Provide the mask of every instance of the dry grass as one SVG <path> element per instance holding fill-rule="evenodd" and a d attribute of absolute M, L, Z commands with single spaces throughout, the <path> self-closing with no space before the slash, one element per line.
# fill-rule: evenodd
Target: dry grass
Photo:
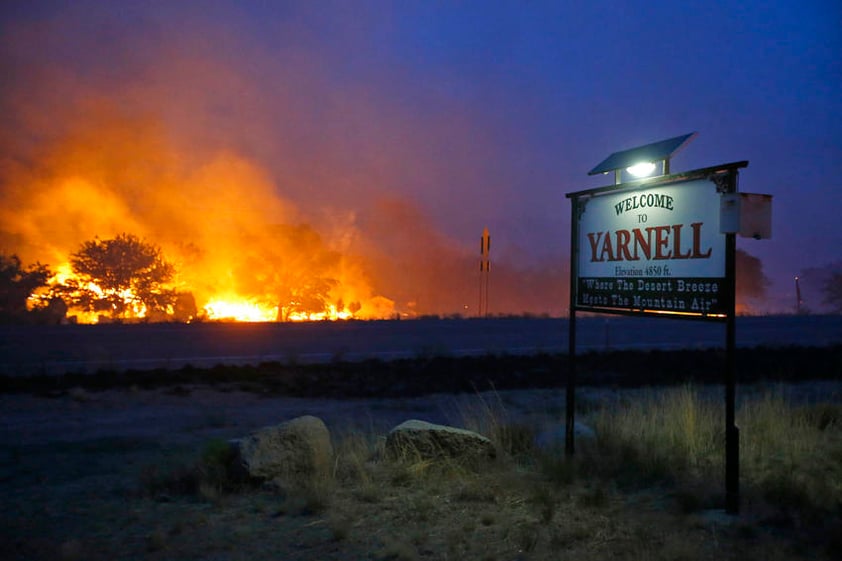
<path fill-rule="evenodd" d="M 397 459 L 384 455 L 384 435 L 369 428 L 334 432 L 334 457 L 331 466 L 294 486 L 269 488 L 240 480 L 231 469 L 226 441 L 212 440 L 197 453 L 139 468 L 139 492 L 92 501 L 73 523 L 94 525 L 75 530 L 63 527 L 58 547 L 28 550 L 26 558 L 39 559 L 248 559 L 499 560 L 618 559 L 641 560 L 834 559 L 842 550 L 842 500 L 842 430 L 839 407 L 832 404 L 793 407 L 782 393 L 769 393 L 743 403 L 737 416 L 742 438 L 743 516 L 731 520 L 714 511 L 722 506 L 723 437 L 720 401 L 708 399 L 700 389 L 686 386 L 623 402 L 591 405 L 583 420 L 595 429 L 595 439 L 580 439 L 576 458 L 566 458 L 561 447 L 539 448 L 533 444 L 538 429 L 503 396 L 491 392 L 460 403 L 461 426 L 481 432 L 495 443 L 499 458 L 481 469 L 468 469 L 456 461 L 429 461 L 408 450 Z M 79 455 L 91 460 L 90 450 L 80 450 Z M 23 513 L 17 530 L 26 531 Z M 27 516 L 45 516 L 31 510 Z"/>
<path fill-rule="evenodd" d="M 713 506 L 714 500 L 709 491 L 693 498 L 692 494 L 700 489 L 715 489 L 720 486 L 724 465 L 724 408 L 720 401 L 702 397 L 697 389 L 686 387 L 653 394 L 611 410 L 605 409 L 595 414 L 593 421 L 598 435 L 597 441 L 585 451 L 585 456 L 598 465 L 600 474 L 616 481 L 636 484 L 669 483 L 684 502 L 684 510 L 690 510 L 694 500 L 700 508 Z M 745 497 L 752 505 L 780 509 L 790 516 L 812 519 L 839 516 L 842 512 L 842 428 L 838 406 L 825 403 L 794 407 L 782 392 L 771 391 L 743 402 L 737 412 L 737 423 L 741 431 L 740 453 L 741 479 Z"/>
<path fill-rule="evenodd" d="M 824 404 L 808 407 L 793 408 L 781 393 L 770 393 L 741 407 L 739 419 L 744 428 L 742 462 L 744 475 L 768 501 L 794 515 L 822 518 L 842 510 L 842 419 L 839 415 L 840 408 Z"/>

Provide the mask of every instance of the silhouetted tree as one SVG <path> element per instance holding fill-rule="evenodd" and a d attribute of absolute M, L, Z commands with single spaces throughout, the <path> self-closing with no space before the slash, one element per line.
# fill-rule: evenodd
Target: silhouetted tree
<path fill-rule="evenodd" d="M 842 313 L 842 272 L 833 272 L 825 283 L 823 288 L 824 292 L 824 299 L 834 312 L 838 313 Z"/>
<path fill-rule="evenodd" d="M 46 286 L 48 280 L 52 275 L 48 267 L 39 263 L 23 267 L 18 255 L 10 255 L 0 254 L 0 321 L 5 323 L 12 322 L 24 322 L 31 318 L 27 306 L 27 301 L 38 289 Z"/>
<path fill-rule="evenodd" d="M 193 294 L 189 292 L 177 293 L 173 307 L 173 319 L 180 322 L 189 322 L 198 318 L 198 309 Z"/>
<path fill-rule="evenodd" d="M 802 313 L 814 313 L 842 312 L 842 272 L 842 260 L 837 260 L 822 265 L 806 268 L 798 272 L 799 285 L 801 296 L 800 309 Z"/>
<path fill-rule="evenodd" d="M 176 302 L 176 291 L 168 286 L 174 275 L 174 266 L 163 259 L 160 248 L 144 241 L 131 234 L 123 233 L 113 239 L 103 240 L 96 238 L 83 244 L 80 250 L 71 255 L 70 264 L 77 278 L 66 281 L 62 288 L 68 305 L 88 311 L 102 312 L 116 318 L 135 315 L 141 307 L 145 306 L 147 313 L 154 311 L 165 311 Z"/>
<path fill-rule="evenodd" d="M 764 272 L 761 260 L 753 256 L 741 249 L 736 250 L 736 294 L 738 303 L 746 304 L 745 300 L 748 298 L 761 298 L 765 296 L 766 290 L 769 285 L 769 281 Z"/>

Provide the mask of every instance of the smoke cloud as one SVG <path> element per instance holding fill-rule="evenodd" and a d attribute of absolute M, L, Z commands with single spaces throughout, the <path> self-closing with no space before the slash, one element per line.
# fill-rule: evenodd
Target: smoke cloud
<path fill-rule="evenodd" d="M 12 79 L 0 84 L 0 250 L 57 267 L 86 240 L 130 232 L 161 246 L 179 270 L 179 288 L 194 293 L 200 307 L 214 299 L 237 295 L 272 305 L 295 286 L 329 279 L 331 302 L 359 306 L 359 317 L 388 317 L 395 313 L 424 314 L 474 313 L 479 272 L 476 239 L 455 239 L 441 227 L 444 221 L 462 220 L 475 225 L 477 238 L 494 203 L 494 180 L 480 171 L 499 155 L 486 136 L 487 124 L 458 99 L 430 94 L 420 108 L 414 96 L 388 84 L 397 69 L 392 61 L 337 58 L 331 44 L 351 37 L 372 57 L 377 52 L 367 34 L 339 12 L 331 16 L 336 36 L 315 38 L 307 28 L 312 9 L 297 8 L 270 26 L 253 30 L 244 8 L 212 3 L 203 14 L 187 7 L 155 2 L 107 12 L 108 3 L 79 2 L 67 7 L 7 8 L 0 34 L 0 70 Z M 566 276 L 562 266 L 496 262 L 492 253 L 490 313 L 560 313 L 565 306 Z"/>

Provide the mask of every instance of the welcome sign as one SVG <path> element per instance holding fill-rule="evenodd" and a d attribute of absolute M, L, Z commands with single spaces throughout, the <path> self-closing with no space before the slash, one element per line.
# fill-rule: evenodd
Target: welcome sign
<path fill-rule="evenodd" d="M 745 230 L 753 237 L 768 237 L 771 225 L 760 220 L 758 226 L 743 224 L 737 185 L 738 169 L 748 166 L 747 160 L 632 183 L 620 184 L 567 194 L 572 203 L 570 280 L 569 372 L 567 376 L 565 451 L 570 456 L 574 451 L 576 360 L 576 311 L 585 311 L 720 321 L 725 324 L 725 445 L 726 513 L 739 512 L 739 429 L 735 424 L 736 360 L 735 284 L 736 280 L 736 233 Z M 614 171 L 618 182 L 621 175 L 618 165 L 629 159 L 628 154 L 648 150 L 657 143 L 611 156 L 590 174 Z M 686 141 L 687 136 L 663 142 Z M 673 147 L 660 155 L 666 157 L 674 151 Z"/>
<path fill-rule="evenodd" d="M 643 314 L 670 314 L 721 319 L 728 313 L 732 299 L 726 277 L 726 235 L 720 232 L 720 194 L 715 181 L 706 176 L 669 182 L 630 184 L 573 194 L 575 251 L 574 272 L 575 308 L 582 310 Z"/>

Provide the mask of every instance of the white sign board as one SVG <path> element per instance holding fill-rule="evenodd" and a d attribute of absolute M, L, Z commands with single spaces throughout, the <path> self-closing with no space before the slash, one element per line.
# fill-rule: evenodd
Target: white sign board
<path fill-rule="evenodd" d="M 725 313 L 727 304 L 725 276 L 726 236 L 719 231 L 720 197 L 714 182 L 705 178 L 669 184 L 623 188 L 577 199 L 579 207 L 576 306 L 581 309 L 605 309 L 644 313 L 671 313 L 718 316 Z"/>

